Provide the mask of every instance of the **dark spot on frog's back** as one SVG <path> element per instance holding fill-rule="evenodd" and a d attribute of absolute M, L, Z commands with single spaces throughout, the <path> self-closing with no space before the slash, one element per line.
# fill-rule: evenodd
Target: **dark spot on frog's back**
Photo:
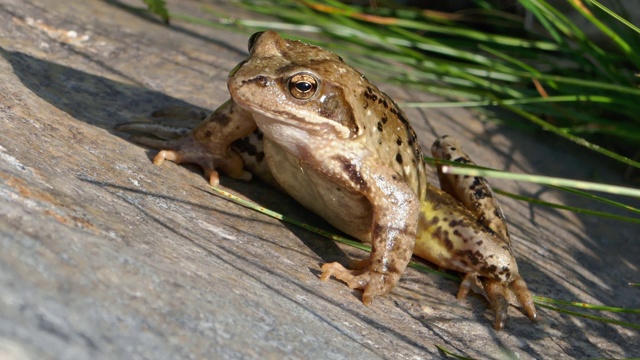
<path fill-rule="evenodd" d="M 452 242 L 447 236 L 444 240 L 444 244 L 447 249 L 447 250 L 451 251 L 453 248 L 454 247 Z"/>
<path fill-rule="evenodd" d="M 482 188 L 481 188 L 474 191 L 474 195 L 475 199 L 479 199 L 490 198 L 492 197 L 490 193 L 486 191 Z"/>
<path fill-rule="evenodd" d="M 477 266 L 483 258 L 482 254 L 478 253 L 479 252 L 474 252 L 470 250 L 466 250 L 458 252 L 458 254 L 463 256 L 468 259 L 471 264 L 475 266 Z"/>
<path fill-rule="evenodd" d="M 363 95 L 364 95 L 365 98 L 375 102 L 376 100 L 377 102 L 378 97 L 376 94 L 376 92 L 372 87 L 368 86 L 367 86 L 365 91 Z"/>
<path fill-rule="evenodd" d="M 398 152 L 395 158 L 396 162 L 401 165 L 402 165 L 403 161 L 402 155 L 399 153 Z"/>

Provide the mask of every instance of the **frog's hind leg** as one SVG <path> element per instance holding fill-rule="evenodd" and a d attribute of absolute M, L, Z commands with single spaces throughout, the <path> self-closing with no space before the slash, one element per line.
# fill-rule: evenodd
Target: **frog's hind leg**
<path fill-rule="evenodd" d="M 494 327 L 498 330 L 502 329 L 506 320 L 509 304 L 520 304 L 531 321 L 535 321 L 537 317 L 535 306 L 531 295 L 524 280 L 517 272 L 517 266 L 512 255 L 510 236 L 507 227 L 505 217 L 487 181 L 481 177 L 458 176 L 443 173 L 440 164 L 437 168 L 438 175 L 442 189 L 471 211 L 477 220 L 490 231 L 496 243 L 513 261 L 511 277 L 499 280 L 488 278 L 496 274 L 484 274 L 480 278 L 477 273 L 467 273 L 463 278 L 458 295 L 458 299 L 464 298 L 475 281 L 480 280 L 492 307 L 496 312 L 496 318 Z M 458 141 L 449 136 L 443 136 L 435 141 L 431 149 L 434 158 L 447 160 L 467 164 L 474 164 L 467 154 L 462 150 Z M 491 256 L 500 254 L 500 251 L 488 251 Z"/>
<path fill-rule="evenodd" d="M 131 138 L 133 141 L 141 144 L 146 139 L 165 139 L 163 140 L 175 139 L 185 136 L 207 117 L 207 113 L 201 109 L 191 107 L 177 106 L 170 106 L 152 112 L 149 116 L 135 116 L 131 122 L 117 124 L 114 128 L 118 131 L 134 134 Z M 148 146 L 158 148 L 154 142 L 149 142 Z"/>
<path fill-rule="evenodd" d="M 192 128 L 184 127 L 179 127 L 168 125 L 148 122 L 146 118 L 141 121 L 135 120 L 131 122 L 119 124 L 114 127 L 117 131 L 133 134 L 130 138 L 133 141 L 140 144 L 151 147 L 155 147 L 155 145 L 148 145 L 142 143 L 146 139 L 167 140 L 176 139 L 185 135 L 192 131 Z M 156 143 L 150 142 L 150 144 L 154 144 Z"/>

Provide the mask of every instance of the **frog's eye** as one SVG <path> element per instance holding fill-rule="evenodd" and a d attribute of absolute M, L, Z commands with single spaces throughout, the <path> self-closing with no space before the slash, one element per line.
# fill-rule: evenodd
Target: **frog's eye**
<path fill-rule="evenodd" d="M 297 99 L 305 100 L 310 98 L 317 92 L 318 86 L 318 80 L 315 76 L 305 73 L 293 75 L 288 82 L 288 88 L 290 93 Z"/>
<path fill-rule="evenodd" d="M 248 50 L 250 53 L 256 41 L 264 32 L 264 31 L 260 32 L 257 32 L 253 34 L 250 38 L 248 42 Z"/>

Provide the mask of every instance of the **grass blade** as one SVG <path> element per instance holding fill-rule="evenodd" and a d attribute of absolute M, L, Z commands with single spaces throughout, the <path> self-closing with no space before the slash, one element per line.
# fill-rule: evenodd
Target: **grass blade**
<path fill-rule="evenodd" d="M 509 173 L 500 171 L 484 169 L 455 167 L 448 165 L 443 165 L 441 170 L 445 173 L 460 175 L 479 176 L 484 177 L 508 179 L 517 181 L 530 182 L 549 185 L 597 191 L 640 198 L 640 189 L 636 189 L 625 187 L 584 181 L 551 177 L 546 176 L 523 174 Z"/>

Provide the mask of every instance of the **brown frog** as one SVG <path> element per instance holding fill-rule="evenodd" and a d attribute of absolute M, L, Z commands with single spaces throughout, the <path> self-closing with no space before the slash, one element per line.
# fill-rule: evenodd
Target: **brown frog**
<path fill-rule="evenodd" d="M 150 133 L 160 137 L 136 136 L 134 141 L 163 150 L 153 159 L 156 165 L 168 159 L 177 163 L 197 163 L 203 168 L 212 185 L 219 184 L 217 168 L 233 178 L 248 180 L 255 175 L 276 186 L 344 232 L 373 246 L 370 258 L 359 262 L 352 271 L 337 263 L 322 265 L 322 281 L 334 276 L 353 288 L 363 290 L 362 301 L 369 306 L 374 297 L 389 292 L 399 280 L 413 253 L 438 265 L 465 274 L 458 296 L 463 299 L 476 279 L 482 283 L 496 313 L 495 329 L 503 329 L 509 303 L 522 305 L 530 319 L 536 319 L 536 311 L 525 283 L 519 275 L 502 214 L 483 178 L 469 178 L 440 175 L 444 192 L 428 184 L 424 160 L 416 135 L 403 113 L 393 101 L 337 55 L 315 46 L 284 39 L 271 30 L 254 34 L 249 41 L 249 57 L 234 68 L 227 79 L 231 98 L 186 135 L 176 137 L 181 131 L 171 132 L 159 125 L 132 123 L 118 125 L 117 130 Z M 444 136 L 433 145 L 434 156 L 467 163 L 471 162 L 452 138 Z"/>

